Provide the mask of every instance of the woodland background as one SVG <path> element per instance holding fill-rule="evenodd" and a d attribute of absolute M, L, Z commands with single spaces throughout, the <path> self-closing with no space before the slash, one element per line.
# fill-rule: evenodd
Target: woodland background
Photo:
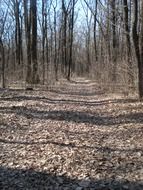
<path fill-rule="evenodd" d="M 0 93 L 0 190 L 16 190 L 23 189 L 36 190 L 98 190 L 143 190 L 143 101 L 140 101 L 143 96 L 143 1 L 139 0 L 0 0 L 0 80 L 1 84 Z"/>
<path fill-rule="evenodd" d="M 139 88 L 139 96 L 143 97 L 143 9 L 143 4 L 141 0 L 48 0 L 0 0 L 0 61 L 1 81 L 2 87 L 17 85 L 21 86 L 27 84 L 38 84 L 48 86 L 63 77 L 69 79 L 75 76 L 85 76 L 95 80 L 103 87 L 112 91 L 123 91 L 125 94 L 137 92 Z"/>

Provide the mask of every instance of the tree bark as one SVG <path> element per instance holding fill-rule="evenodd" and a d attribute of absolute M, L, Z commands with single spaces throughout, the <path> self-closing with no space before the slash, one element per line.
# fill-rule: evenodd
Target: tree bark
<path fill-rule="evenodd" d="M 32 83 L 32 71 L 31 56 L 31 23 L 30 25 L 31 21 L 31 15 L 29 11 L 28 13 L 28 0 L 23 0 L 24 8 L 24 15 L 25 31 L 26 44 L 27 60 L 27 65 L 26 78 L 26 82 L 28 83 Z"/>
<path fill-rule="evenodd" d="M 141 55 L 140 61 L 139 65 L 138 63 L 139 75 L 139 94 L 140 98 L 143 98 L 143 0 L 141 3 L 141 20 L 142 18 L 141 23 L 141 44 L 140 51 L 141 49 L 140 57 Z"/>
<path fill-rule="evenodd" d="M 2 88 L 5 88 L 5 53 L 3 43 L 1 37 L 0 39 L 0 61 L 2 64 Z"/>
<path fill-rule="evenodd" d="M 37 84 L 39 81 L 38 68 L 37 53 L 37 0 L 32 0 L 30 1 L 31 11 L 31 23 L 32 27 L 31 25 L 32 33 L 31 48 L 31 55 L 33 67 L 32 76 L 32 82 L 33 84 Z"/>
<path fill-rule="evenodd" d="M 143 96 L 143 45 L 141 45 L 141 53 L 140 51 L 139 42 L 138 27 L 138 0 L 134 0 L 133 3 L 134 1 L 134 14 L 133 29 L 132 28 L 133 32 L 132 31 L 133 35 L 133 39 L 135 51 L 138 67 L 138 82 L 139 98 L 141 98 L 142 100 Z M 141 40 L 143 43 L 143 20 L 142 22 L 142 27 L 141 36 Z M 142 6 L 142 12 L 143 10 L 143 4 Z"/>
<path fill-rule="evenodd" d="M 113 64 L 113 76 L 112 81 L 116 82 L 117 78 L 116 75 L 117 75 L 116 71 L 117 67 L 117 53 L 116 55 L 117 51 L 116 53 L 117 48 L 117 44 L 116 39 L 117 41 L 116 36 L 116 9 L 115 11 L 116 7 L 116 0 L 112 0 L 111 3 L 112 18 L 112 40 L 113 54 L 112 58 Z"/>
<path fill-rule="evenodd" d="M 131 52 L 131 43 L 130 36 L 129 21 L 129 16 L 128 1 L 126 0 L 123 1 L 124 9 L 124 19 L 125 25 L 126 39 L 127 55 L 127 65 L 128 65 L 130 69 L 128 69 L 129 84 L 133 84 L 133 79 L 132 68 L 132 64 L 131 55 L 132 57 Z"/>
<path fill-rule="evenodd" d="M 75 0 L 73 0 L 72 3 L 72 9 L 71 13 L 70 26 L 69 31 L 70 29 L 70 43 L 69 47 L 70 45 L 69 49 L 70 47 L 69 52 L 69 59 L 68 68 L 68 72 L 67 79 L 70 80 L 71 73 L 71 69 L 73 62 L 72 64 L 73 60 L 72 57 L 73 59 L 73 37 L 74 23 L 74 19 L 75 5 Z"/>

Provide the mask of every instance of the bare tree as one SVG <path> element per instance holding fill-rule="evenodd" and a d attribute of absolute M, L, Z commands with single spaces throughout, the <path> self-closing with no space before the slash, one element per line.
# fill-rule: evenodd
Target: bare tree
<path fill-rule="evenodd" d="M 20 5 L 21 1 L 15 0 L 11 1 L 13 2 L 15 21 L 15 37 L 16 53 L 16 62 L 19 64 L 21 64 L 23 58 L 22 47 L 22 31 L 21 27 L 23 25 L 20 23 L 21 19 L 19 18 L 21 18 L 20 11 Z"/>
<path fill-rule="evenodd" d="M 111 5 L 112 21 L 112 44 L 113 50 L 111 51 L 113 51 L 112 55 L 113 55 L 112 59 L 113 63 L 113 81 L 117 82 L 116 81 L 116 75 L 117 59 L 117 45 L 116 30 L 116 0 L 111 0 Z"/>
<path fill-rule="evenodd" d="M 31 21 L 31 26 L 32 24 L 31 29 L 32 33 L 31 48 L 31 55 L 33 67 L 32 79 L 32 83 L 36 84 L 37 83 L 39 82 L 38 68 L 37 53 L 37 0 L 33 1 L 33 0 L 30 1 Z"/>
<path fill-rule="evenodd" d="M 37 53 L 37 2 L 36 0 L 34 1 L 30 0 L 30 10 L 28 10 L 28 0 L 23 0 L 24 4 L 24 11 L 25 25 L 25 29 L 27 45 L 27 75 L 26 79 L 28 83 L 32 83 L 35 84 L 39 82 L 38 68 Z"/>
<path fill-rule="evenodd" d="M 131 43 L 130 34 L 129 19 L 129 14 L 128 1 L 126 0 L 123 1 L 124 9 L 124 17 L 125 27 L 126 39 L 127 55 L 127 64 L 128 64 L 130 69 L 128 69 L 129 80 L 129 84 L 133 84 L 133 79 L 132 68 L 132 64 L 131 55 L 132 57 L 131 52 Z"/>
<path fill-rule="evenodd" d="M 73 62 L 73 39 L 74 25 L 74 18 L 75 8 L 76 0 L 72 0 L 72 4 L 70 17 L 69 24 L 69 40 L 70 38 L 69 43 L 69 55 L 68 70 L 67 79 L 70 80 L 71 70 L 71 69 Z"/>
<path fill-rule="evenodd" d="M 143 66 L 142 62 L 143 64 L 142 60 L 143 58 L 141 57 L 142 53 L 141 55 L 139 44 L 140 44 L 138 32 L 138 9 L 139 11 L 138 7 L 139 5 L 137 0 L 135 0 L 133 1 L 134 5 L 134 14 L 133 29 L 133 39 L 135 50 L 138 66 L 138 82 L 139 80 L 138 84 L 139 83 L 138 85 L 139 89 L 138 87 L 139 91 L 139 97 L 142 98 L 143 96 Z M 143 26 L 142 27 L 142 30 L 141 35 L 142 37 L 143 35 Z M 143 11 L 143 4 L 142 6 L 142 13 Z M 143 49 L 141 45 L 141 50 Z M 142 24 L 143 25 L 143 22 L 142 20 Z M 142 39 L 143 37 L 141 38 Z"/>
<path fill-rule="evenodd" d="M 43 85 L 48 85 L 49 83 L 53 83 L 63 77 L 70 81 L 72 76 L 77 75 L 89 77 L 93 77 L 103 85 L 112 86 L 112 90 L 116 88 L 116 84 L 120 83 L 129 88 L 132 85 L 136 85 L 135 78 L 138 74 L 139 82 L 139 94 L 142 98 L 143 90 L 142 62 L 143 52 L 143 18 L 143 6 L 141 1 L 133 0 L 124 0 L 120 1 L 114 0 L 103 0 L 86 0 L 82 1 L 76 0 L 61 0 L 63 1 L 53 0 L 49 1 L 43 0 L 41 4 L 39 0 L 32 1 L 34 0 L 0 0 L 5 5 L 0 7 L 0 53 L 3 87 L 5 86 L 5 80 L 12 78 L 7 76 L 12 76 L 14 81 L 24 82 L 24 79 L 20 76 L 21 70 L 26 74 L 25 80 L 29 84 L 37 84 L 41 80 Z M 80 14 L 80 9 L 83 9 L 81 15 Z M 136 71 L 137 67 L 139 72 Z M 134 59 L 136 56 L 136 62 Z"/>
<path fill-rule="evenodd" d="M 26 81 L 27 83 L 31 83 L 32 81 L 32 72 L 31 57 L 31 23 L 30 25 L 31 21 L 31 15 L 29 10 L 28 9 L 28 0 L 23 0 L 24 8 L 24 13 L 25 29 L 26 42 L 27 50 L 27 68 Z"/>
<path fill-rule="evenodd" d="M 5 51 L 3 39 L 6 31 L 5 32 L 5 27 L 7 18 L 8 12 L 9 7 L 7 7 L 6 11 L 1 10 L 0 19 L 0 60 L 2 71 L 2 79 L 1 77 L 2 81 L 2 88 L 5 88 Z"/>

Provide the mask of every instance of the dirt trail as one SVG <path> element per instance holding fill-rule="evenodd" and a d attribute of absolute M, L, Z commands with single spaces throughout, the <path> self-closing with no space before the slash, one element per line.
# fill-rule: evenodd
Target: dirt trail
<path fill-rule="evenodd" d="M 17 190 L 21 189 L 30 190 L 42 190 L 46 189 L 53 190 L 120 190 L 143 190 L 143 104 L 135 99 L 125 99 L 120 96 L 105 94 L 96 83 L 80 78 L 69 83 L 64 80 L 48 91 L 37 91 L 9 90 L 0 92 L 0 189 L 4 189 Z"/>

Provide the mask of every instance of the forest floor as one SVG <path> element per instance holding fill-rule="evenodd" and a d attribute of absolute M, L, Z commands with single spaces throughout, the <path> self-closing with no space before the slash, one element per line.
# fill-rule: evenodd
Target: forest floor
<path fill-rule="evenodd" d="M 110 94 L 106 94 L 100 89 L 96 83 L 79 78 L 77 81 L 67 82 L 63 80 L 54 88 L 46 91 L 0 90 L 0 189 L 3 190 L 59 190 L 143 190 L 143 104 L 134 98 L 124 98 L 120 95 Z"/>

